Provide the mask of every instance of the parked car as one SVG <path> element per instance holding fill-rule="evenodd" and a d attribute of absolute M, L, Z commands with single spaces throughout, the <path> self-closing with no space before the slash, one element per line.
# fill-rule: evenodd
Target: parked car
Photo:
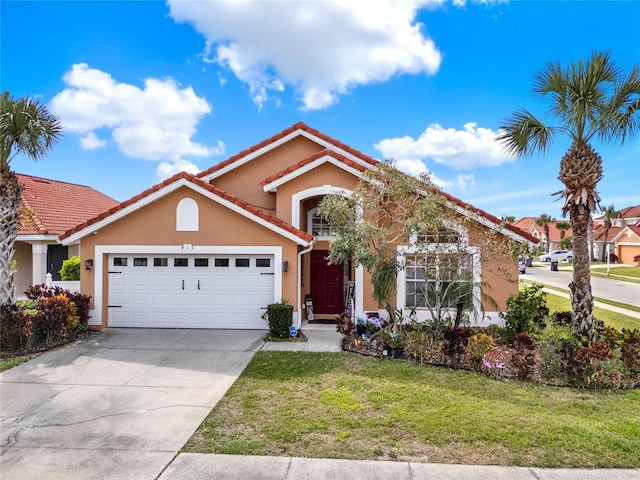
<path fill-rule="evenodd" d="M 572 251 L 566 250 L 555 250 L 548 253 L 540 255 L 538 259 L 539 261 L 544 262 L 558 261 L 559 262 L 571 262 L 573 257 Z"/>

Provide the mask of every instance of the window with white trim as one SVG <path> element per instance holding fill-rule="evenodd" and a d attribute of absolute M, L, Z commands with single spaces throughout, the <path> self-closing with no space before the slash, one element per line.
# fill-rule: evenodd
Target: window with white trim
<path fill-rule="evenodd" d="M 408 253 L 405 257 L 405 307 L 425 307 L 439 304 L 445 308 L 456 308 L 459 303 L 463 303 L 463 309 L 472 308 L 473 276 L 473 256 L 467 253 L 435 252 L 427 253 Z"/>
<path fill-rule="evenodd" d="M 199 231 L 199 211 L 197 202 L 191 198 L 183 198 L 178 204 L 176 210 L 176 231 Z"/>
<path fill-rule="evenodd" d="M 321 216 L 317 208 L 309 210 L 308 217 L 307 226 L 308 232 L 315 236 L 317 238 L 327 238 L 327 239 L 331 237 L 331 226 L 325 218 Z"/>

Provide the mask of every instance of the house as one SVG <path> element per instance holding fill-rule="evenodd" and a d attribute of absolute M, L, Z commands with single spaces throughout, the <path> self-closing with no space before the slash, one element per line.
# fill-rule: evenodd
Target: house
<path fill-rule="evenodd" d="M 118 204 L 115 200 L 90 187 L 22 174 L 16 174 L 23 187 L 21 203 L 21 217 L 16 239 L 14 259 L 16 263 L 15 281 L 17 293 L 21 294 L 31 285 L 45 282 L 47 272 L 52 274 L 52 280 L 60 280 L 60 271 L 63 261 L 74 255 L 79 255 L 79 243 L 63 245 L 59 243 L 59 236 L 71 228 Z"/>
<path fill-rule="evenodd" d="M 333 317 L 345 310 L 345 291 L 354 291 L 353 308 L 358 317 L 381 309 L 372 298 L 370 276 L 360 265 L 329 265 L 326 260 L 330 238 L 330 227 L 315 210 L 326 194 L 353 191 L 364 172 L 379 162 L 361 152 L 300 122 L 198 174 L 180 173 L 72 228 L 59 237 L 65 246 L 80 243 L 84 268 L 81 273 L 82 292 L 93 296 L 91 326 L 261 329 L 267 327 L 261 316 L 268 304 L 286 299 L 294 308 L 294 323 L 298 325 L 312 315 Z M 505 255 L 493 265 L 483 266 L 479 274 L 483 282 L 491 284 L 493 298 L 502 310 L 509 295 L 517 291 L 517 263 Z M 498 313 L 494 306 L 475 304 L 472 319 L 477 322 L 496 320 Z M 537 242 L 533 236 L 509 224 L 500 235 L 528 244 Z M 406 291 L 409 280 L 402 271 L 398 277 L 397 308 L 409 308 Z M 500 218 L 474 208 L 478 229 L 500 225 Z M 446 196 L 451 208 L 463 210 L 466 205 L 455 197 Z M 501 274 L 506 271 L 512 276 L 511 281 Z M 474 232 L 464 232 L 472 239 Z"/>
<path fill-rule="evenodd" d="M 622 208 L 618 213 L 618 218 L 611 220 L 611 227 L 607 233 L 607 240 L 605 244 L 604 220 L 602 215 L 595 216 L 593 219 L 594 245 L 594 251 L 597 259 L 603 258 L 603 249 L 606 249 L 608 244 L 609 252 L 616 254 L 619 263 L 631 264 L 635 263 L 633 259 L 636 255 L 640 255 L 640 236 L 638 233 L 640 230 L 640 205 Z"/>
<path fill-rule="evenodd" d="M 547 240 L 544 227 L 536 224 L 537 217 L 524 217 L 512 223 L 516 227 L 527 232 L 528 232 L 541 242 L 541 245 L 544 252 L 560 249 L 560 242 L 563 238 L 572 236 L 571 228 L 565 229 L 558 228 L 558 224 L 569 223 L 567 222 L 552 222 L 548 223 L 550 244 L 549 248 L 547 250 Z"/>

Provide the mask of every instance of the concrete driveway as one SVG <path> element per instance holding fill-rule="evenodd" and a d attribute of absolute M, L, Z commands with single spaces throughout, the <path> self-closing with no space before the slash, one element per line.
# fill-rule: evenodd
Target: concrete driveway
<path fill-rule="evenodd" d="M 92 338 L 42 355 L 26 363 L 0 374 L 0 477 L 8 479 L 155 479 L 189 438 L 263 344 L 264 331 L 205 330 L 108 329 Z"/>

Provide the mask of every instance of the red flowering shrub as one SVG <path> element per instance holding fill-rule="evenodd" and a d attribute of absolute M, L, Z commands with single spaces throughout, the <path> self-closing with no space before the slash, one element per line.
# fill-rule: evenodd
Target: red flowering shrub
<path fill-rule="evenodd" d="M 532 373 L 535 362 L 535 354 L 537 343 L 527 332 L 522 332 L 515 335 L 513 343 L 515 350 L 511 357 L 511 363 L 516 370 L 517 377 L 521 380 L 528 380 Z"/>
<path fill-rule="evenodd" d="M 590 388 L 597 388 L 603 384 L 605 380 L 605 361 L 613 358 L 613 354 L 609 346 L 601 342 L 594 342 L 591 346 L 578 348 L 571 359 L 569 370 L 569 376 L 570 382 L 576 386 Z"/>
<path fill-rule="evenodd" d="M 0 305 L 0 349 L 3 353 L 24 350 L 29 348 L 33 334 L 33 321 L 31 315 L 16 305 Z"/>
<path fill-rule="evenodd" d="M 621 344 L 621 358 L 625 365 L 633 372 L 637 374 L 640 373 L 640 330 L 636 329 L 633 330 L 623 329 L 622 333 L 623 337 Z"/>

